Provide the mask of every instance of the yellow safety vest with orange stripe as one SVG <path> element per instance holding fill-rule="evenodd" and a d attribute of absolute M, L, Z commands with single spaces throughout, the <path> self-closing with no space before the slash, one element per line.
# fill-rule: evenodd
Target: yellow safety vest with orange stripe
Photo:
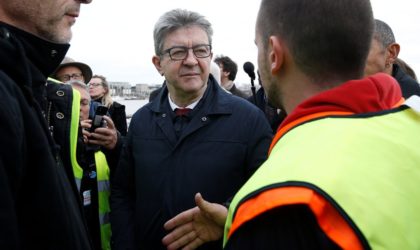
<path fill-rule="evenodd" d="M 311 209 L 323 231 L 338 245 L 344 249 L 364 249 L 370 247 L 374 249 L 420 249 L 420 149 L 420 114 L 409 108 L 403 107 L 375 114 L 355 115 L 340 113 L 316 114 L 301 120 L 301 124 L 278 131 L 276 138 L 280 141 L 272 145 L 270 156 L 236 195 L 232 201 L 225 226 L 224 247 L 228 242 L 230 237 L 245 223 L 270 210 L 281 206 L 297 204 L 305 204 Z"/>
<path fill-rule="evenodd" d="M 101 242 L 101 248 L 104 250 L 110 250 L 111 248 L 110 244 L 111 236 L 111 228 L 109 219 L 110 207 L 109 203 L 110 189 L 109 177 L 110 175 L 110 170 L 105 155 L 99 151 L 95 153 L 95 160 L 97 176 L 98 190 L 98 202 Z M 83 170 L 77 161 L 76 153 L 79 124 L 80 104 L 80 94 L 77 90 L 73 89 L 72 117 L 77 117 L 77 119 L 72 119 L 70 131 L 70 141 L 71 161 L 76 184 L 79 191 L 80 191 L 81 182 L 83 175 Z"/>

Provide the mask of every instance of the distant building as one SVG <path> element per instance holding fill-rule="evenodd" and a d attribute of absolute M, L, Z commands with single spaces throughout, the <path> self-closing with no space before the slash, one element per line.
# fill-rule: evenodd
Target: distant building
<path fill-rule="evenodd" d="M 150 93 L 156 90 L 161 88 L 162 86 L 162 84 L 155 84 L 153 85 L 149 85 Z"/>
<path fill-rule="evenodd" d="M 116 97 L 117 96 L 121 97 L 125 99 L 148 99 L 151 92 L 161 87 L 163 85 L 161 84 L 157 84 L 151 85 L 144 83 L 138 83 L 134 85 L 132 85 L 128 82 L 112 82 L 110 81 L 109 83 L 111 95 L 112 96 Z"/>
<path fill-rule="evenodd" d="M 111 96 L 119 96 L 123 97 L 130 96 L 132 95 L 131 86 L 129 82 L 111 82 L 110 80 L 109 85 L 109 87 L 111 92 Z"/>
<path fill-rule="evenodd" d="M 148 84 L 136 84 L 134 90 L 135 88 L 135 95 L 140 99 L 147 99 L 151 91 Z"/>

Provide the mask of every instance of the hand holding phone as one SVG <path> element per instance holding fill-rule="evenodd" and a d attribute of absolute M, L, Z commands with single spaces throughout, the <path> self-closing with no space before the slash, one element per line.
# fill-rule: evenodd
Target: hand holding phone
<path fill-rule="evenodd" d="M 95 114 L 92 120 L 92 124 L 90 129 L 89 132 L 94 132 L 96 128 L 103 127 L 104 127 L 104 121 L 103 116 L 107 114 L 108 110 L 109 109 L 105 106 L 101 105 L 96 108 Z"/>

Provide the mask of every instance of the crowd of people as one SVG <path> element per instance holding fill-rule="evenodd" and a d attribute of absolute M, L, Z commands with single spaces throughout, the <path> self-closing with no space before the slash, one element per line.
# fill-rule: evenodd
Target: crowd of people
<path fill-rule="evenodd" d="M 297 0 L 261 0 L 255 27 L 255 42 L 258 49 L 258 80 L 260 88 L 249 96 L 239 90 L 234 83 L 239 66 L 230 56 L 213 56 L 212 23 L 199 13 L 183 9 L 174 9 L 162 14 L 153 28 L 154 54 L 152 61 L 158 73 L 164 78 L 162 87 L 152 94 L 149 102 L 134 114 L 128 128 L 124 104 L 113 101 L 107 77 L 93 72 L 89 65 L 66 57 L 72 35 L 71 28 L 83 4 L 89 4 L 92 0 L 16 0 L 0 2 L 0 92 L 3 104 L 0 109 L 1 128 L 0 159 L 0 249 L 154 249 L 420 249 L 420 193 L 418 186 L 420 179 L 420 138 L 416 135 L 420 129 L 420 87 L 413 69 L 398 56 L 400 49 L 391 27 L 382 20 L 374 19 L 370 0 L 319 1 Z"/>

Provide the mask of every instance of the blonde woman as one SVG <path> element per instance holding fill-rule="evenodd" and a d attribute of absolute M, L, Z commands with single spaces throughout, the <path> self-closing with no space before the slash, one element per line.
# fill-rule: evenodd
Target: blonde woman
<path fill-rule="evenodd" d="M 127 122 L 126 117 L 125 106 L 117 102 L 112 100 L 110 93 L 109 85 L 105 77 L 101 75 L 94 75 L 89 82 L 88 87 L 89 85 L 89 93 L 92 99 L 92 102 L 97 102 L 101 105 L 106 105 L 109 109 L 109 114 L 114 123 L 116 128 L 120 133 L 121 135 L 125 136 L 127 133 Z"/>

